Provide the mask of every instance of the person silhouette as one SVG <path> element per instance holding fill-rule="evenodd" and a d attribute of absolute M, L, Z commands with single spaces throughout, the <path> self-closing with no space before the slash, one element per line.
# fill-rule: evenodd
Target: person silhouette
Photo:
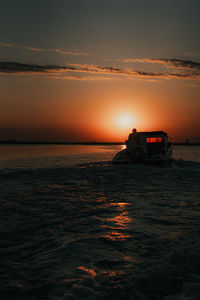
<path fill-rule="evenodd" d="M 126 149 L 127 153 L 133 162 L 134 161 L 142 161 L 142 160 L 145 156 L 146 155 L 145 150 L 143 143 L 143 140 L 140 135 L 134 127 L 131 134 L 130 132 L 127 142 L 126 140 Z"/>
<path fill-rule="evenodd" d="M 140 137 L 139 136 L 136 129 L 134 127 L 132 130 L 132 133 L 129 134 L 128 141 L 127 141 L 130 146 L 134 145 L 135 146 L 137 144 L 139 144 Z"/>
<path fill-rule="evenodd" d="M 133 128 L 131 133 L 129 134 L 128 139 L 125 143 L 126 143 L 126 147 L 127 153 L 130 155 L 128 156 L 132 156 L 133 150 L 138 144 L 138 137 L 137 130 L 134 128 Z"/>

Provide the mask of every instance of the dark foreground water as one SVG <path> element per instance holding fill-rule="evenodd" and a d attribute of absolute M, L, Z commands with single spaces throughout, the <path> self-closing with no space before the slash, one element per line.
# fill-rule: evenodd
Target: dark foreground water
<path fill-rule="evenodd" d="M 15 150 L 6 146 L 1 152 L 0 195 L 0 232 L 1 236 L 0 257 L 0 299 L 90 299 L 133 299 L 196 300 L 200 298 L 200 147 L 175 147 L 174 152 L 175 160 L 170 167 L 162 168 L 154 166 L 136 165 L 113 165 L 110 161 L 117 148 L 113 147 L 86 148 L 70 153 L 69 148 L 45 148 L 34 148 Z"/>

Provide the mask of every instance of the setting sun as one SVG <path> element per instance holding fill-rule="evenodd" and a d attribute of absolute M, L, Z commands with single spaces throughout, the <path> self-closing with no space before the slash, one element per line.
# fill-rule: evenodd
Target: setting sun
<path fill-rule="evenodd" d="M 127 114 L 124 114 L 120 115 L 117 119 L 117 123 L 120 128 L 125 128 L 123 129 L 127 128 L 125 129 L 132 127 L 132 126 L 134 122 L 134 121 L 133 117 Z"/>

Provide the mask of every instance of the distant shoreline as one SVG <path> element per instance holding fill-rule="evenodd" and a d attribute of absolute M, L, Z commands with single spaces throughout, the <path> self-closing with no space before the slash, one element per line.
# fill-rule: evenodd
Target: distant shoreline
<path fill-rule="evenodd" d="M 125 142 L 54 142 L 36 141 L 26 141 L 8 140 L 0 140 L 0 145 L 125 145 Z M 177 142 L 171 144 L 175 145 L 195 146 L 193 145 L 199 146 L 200 144 L 200 142 L 193 143 Z"/>
<path fill-rule="evenodd" d="M 24 141 L 6 140 L 2 140 L 4 141 L 0 141 L 0 145 L 6 145 L 10 144 L 15 145 L 15 144 L 26 145 L 61 145 L 123 145 L 126 143 L 124 142 L 54 142 L 36 141 Z"/>

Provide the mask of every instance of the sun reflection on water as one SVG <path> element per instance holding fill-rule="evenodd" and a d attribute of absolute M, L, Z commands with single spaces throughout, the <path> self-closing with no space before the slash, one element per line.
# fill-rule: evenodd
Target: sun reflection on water
<path fill-rule="evenodd" d="M 123 231 L 128 228 L 130 223 L 131 223 L 131 219 L 128 215 L 128 211 L 126 209 L 127 205 L 130 205 L 130 203 L 124 202 L 120 202 L 116 203 L 111 203 L 110 206 L 117 206 L 117 209 L 120 213 L 111 218 L 105 218 L 104 221 L 107 224 L 102 225 L 103 228 L 111 229 L 107 233 L 103 235 L 103 237 L 109 240 L 114 241 L 121 241 L 126 240 L 126 239 L 131 237 L 131 235 L 126 232 Z"/>
<path fill-rule="evenodd" d="M 103 237 L 113 241 L 122 241 L 132 236 L 128 234 L 124 234 L 119 232 L 113 231 L 114 232 L 109 232 L 105 235 L 103 235 Z"/>
<path fill-rule="evenodd" d="M 106 219 L 106 221 L 111 222 L 115 222 L 113 223 L 119 226 L 119 229 L 124 229 L 122 228 L 128 227 L 128 223 L 132 222 L 131 221 L 131 219 L 127 216 L 127 212 L 124 212 L 119 215 L 115 216 L 116 217 Z"/>
<path fill-rule="evenodd" d="M 83 266 L 79 266 L 77 269 L 84 271 L 94 277 L 96 277 L 96 272 L 92 269 L 87 268 Z"/>
<path fill-rule="evenodd" d="M 126 149 L 126 145 L 121 145 L 121 150 L 122 150 Z"/>

